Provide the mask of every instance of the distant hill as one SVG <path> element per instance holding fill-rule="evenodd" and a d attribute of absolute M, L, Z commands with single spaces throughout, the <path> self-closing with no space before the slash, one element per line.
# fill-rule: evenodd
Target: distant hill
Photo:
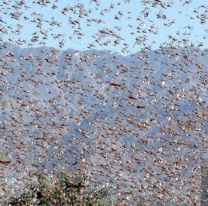
<path fill-rule="evenodd" d="M 168 203 L 186 203 L 200 194 L 200 166 L 202 161 L 207 162 L 208 154 L 203 151 L 207 143 L 208 125 L 208 51 L 191 47 L 187 48 L 166 48 L 158 50 L 138 53 L 125 57 L 113 54 L 108 51 L 89 51 L 83 52 L 71 50 L 63 51 L 46 47 L 22 49 L 11 44 L 5 43 L 0 46 L 0 105 L 1 109 L 0 122 L 0 149 L 14 164 L 10 167 L 2 168 L 3 174 L 9 178 L 4 180 L 4 184 L 20 186 L 18 182 L 32 170 L 36 168 L 40 170 L 49 171 L 75 170 L 77 173 L 86 175 L 90 178 L 105 185 L 112 186 L 116 193 L 121 192 L 120 199 L 124 198 L 127 203 L 135 202 L 139 200 L 142 204 L 160 201 Z"/>

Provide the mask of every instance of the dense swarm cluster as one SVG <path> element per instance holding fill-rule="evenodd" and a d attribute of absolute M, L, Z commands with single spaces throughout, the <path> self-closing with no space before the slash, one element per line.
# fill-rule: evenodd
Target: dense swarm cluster
<path fill-rule="evenodd" d="M 207 51 L 194 48 L 166 48 L 147 53 L 141 52 L 127 57 L 119 56 L 106 52 L 91 51 L 87 52 L 69 51 L 62 51 L 44 47 L 36 49 L 22 49 L 9 44 L 3 44 L 1 50 L 1 80 L 2 84 L 1 89 L 1 135 L 2 151 L 8 152 L 13 162 L 6 167 L 2 168 L 8 178 L 4 179 L 3 185 L 13 185 L 28 179 L 28 174 L 37 169 L 47 173 L 55 171 L 74 170 L 77 175 L 81 174 L 87 176 L 94 186 L 109 187 L 113 188 L 111 197 L 122 202 L 149 204 L 164 202 L 164 204 L 195 203 L 200 202 L 201 186 L 201 164 L 206 162 L 207 158 L 206 148 L 207 124 L 207 99 L 207 66 Z M 13 193 L 20 189 L 13 187 Z"/>
<path fill-rule="evenodd" d="M 110 205 L 154 206 L 200 205 L 202 199 L 206 199 L 208 151 L 207 137 L 208 131 L 208 52 L 203 44 L 207 42 L 207 33 L 206 22 L 208 18 L 208 7 L 200 1 L 182 0 L 177 1 L 151 0 L 140 0 L 138 13 L 136 0 L 124 0 L 107 1 L 95 0 L 83 1 L 35 0 L 31 1 L 21 0 L 1 0 L 0 11 L 4 14 L 0 19 L 0 77 L 0 148 L 1 152 L 0 165 L 0 204 L 4 204 L 5 200 L 20 196 L 24 191 L 24 185 L 34 178 L 34 171 L 40 171 L 47 175 L 71 170 L 75 175 L 87 177 L 91 187 L 97 191 L 103 188 L 110 188 Z M 77 50 L 69 49 L 71 44 Z"/>

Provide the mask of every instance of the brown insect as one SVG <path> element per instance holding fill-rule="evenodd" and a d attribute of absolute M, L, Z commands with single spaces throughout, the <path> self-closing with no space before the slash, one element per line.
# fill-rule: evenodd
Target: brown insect
<path fill-rule="evenodd" d="M 112 82 L 111 85 L 113 86 L 120 87 L 122 85 L 120 83 Z"/>
<path fill-rule="evenodd" d="M 12 162 L 9 160 L 4 160 L 0 159 L 0 163 L 3 164 L 8 164 Z"/>
<path fill-rule="evenodd" d="M 141 109 L 146 107 L 142 105 L 137 105 L 137 108 L 141 108 Z"/>

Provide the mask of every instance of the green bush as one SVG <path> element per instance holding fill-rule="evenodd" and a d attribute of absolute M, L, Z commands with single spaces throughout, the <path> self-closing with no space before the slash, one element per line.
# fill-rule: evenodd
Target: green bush
<path fill-rule="evenodd" d="M 9 206 L 68 206 L 102 206 L 106 205 L 105 202 L 105 198 L 107 195 L 107 190 L 104 189 L 97 191 L 90 189 L 90 185 L 86 185 L 86 184 L 83 178 L 78 178 L 68 173 L 66 173 L 55 175 L 51 178 L 50 178 L 45 175 L 36 173 L 35 177 L 36 177 L 34 182 L 27 185 L 27 191 L 20 196 L 9 200 L 8 203 Z"/>

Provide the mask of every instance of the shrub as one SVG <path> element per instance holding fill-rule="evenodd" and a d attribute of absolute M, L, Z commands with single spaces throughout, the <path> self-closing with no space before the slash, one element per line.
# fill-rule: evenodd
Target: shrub
<path fill-rule="evenodd" d="M 105 205 L 105 198 L 107 194 L 107 189 L 102 189 L 98 191 L 91 189 L 89 184 L 88 186 L 83 178 L 78 178 L 68 173 L 64 173 L 51 176 L 53 177 L 48 177 L 44 174 L 36 173 L 35 176 L 36 177 L 34 182 L 27 185 L 27 190 L 20 196 L 9 200 L 8 203 L 9 206 L 68 206 L 101 206 Z"/>

